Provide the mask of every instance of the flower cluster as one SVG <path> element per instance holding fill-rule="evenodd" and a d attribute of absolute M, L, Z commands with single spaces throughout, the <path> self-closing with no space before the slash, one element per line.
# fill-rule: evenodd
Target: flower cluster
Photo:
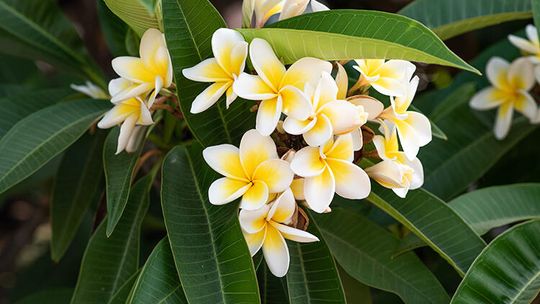
<path fill-rule="evenodd" d="M 121 125 L 117 149 L 117 154 L 123 151 L 132 152 L 136 150 L 146 126 L 153 124 L 152 114 L 154 102 L 161 90 L 172 86 L 173 72 L 170 56 L 166 44 L 164 35 L 158 29 L 148 29 L 141 38 L 140 49 L 140 57 L 134 57 L 124 56 L 113 59 L 112 64 L 113 69 L 120 77 L 110 81 L 108 90 L 114 107 L 98 122 L 98 127 L 103 129 L 110 128 L 117 125 Z"/>
<path fill-rule="evenodd" d="M 327 10 L 330 8 L 315 0 L 244 0 L 243 7 L 243 14 L 246 19 L 244 23 L 250 27 L 252 22 L 251 21 L 254 14 L 255 16 L 255 27 L 263 27 L 271 17 L 275 15 L 279 15 L 279 20 L 283 20 L 289 18 L 303 14 L 307 10 L 314 12 Z"/>
<path fill-rule="evenodd" d="M 470 105 L 473 109 L 480 110 L 486 110 L 498 108 L 494 129 L 495 137 L 500 140 L 504 139 L 507 135 L 511 127 L 514 110 L 519 112 L 529 119 L 531 123 L 540 123 L 540 112 L 536 102 L 530 93 L 536 82 L 540 83 L 540 45 L 537 30 L 533 25 L 526 26 L 526 34 L 529 40 L 517 36 L 511 35 L 509 37 L 510 42 L 528 55 L 517 59 L 510 63 L 503 59 L 498 57 L 494 57 L 489 60 L 487 64 L 486 71 L 487 76 L 492 86 L 486 88 L 477 93 L 470 101 Z"/>
<path fill-rule="evenodd" d="M 210 167 L 223 176 L 211 185 L 208 192 L 210 202 L 215 205 L 223 205 L 240 199 L 239 221 L 252 256 L 261 249 L 271 272 L 277 276 L 285 276 L 289 266 L 289 255 L 285 239 L 300 242 L 313 242 L 319 239 L 306 231 L 307 216 L 297 202 L 318 213 L 331 212 L 330 206 L 335 194 L 348 199 L 364 199 L 371 193 L 370 177 L 383 186 L 391 189 L 402 198 L 409 190 L 419 188 L 423 183 L 423 168 L 417 157 L 419 148 L 429 143 L 432 138 L 430 122 L 423 114 L 408 110 L 418 88 L 419 78 L 414 76 L 415 66 L 408 61 L 364 59 L 346 63 L 351 73 L 359 72 L 358 80 L 349 90 L 349 76 L 344 65 L 309 57 L 300 59 L 288 67 L 281 62 L 268 41 L 255 39 L 248 44 L 238 32 L 228 29 L 218 29 L 212 37 L 213 58 L 207 59 L 193 67 L 183 70 L 183 75 L 190 80 L 213 83 L 195 98 L 191 108 L 191 113 L 199 113 L 209 108 L 226 95 L 226 107 L 230 106 L 238 97 L 256 102 L 257 115 L 255 128 L 245 133 L 238 148 L 229 144 L 208 147 L 203 152 L 203 157 Z M 370 87 L 388 97 L 388 106 L 368 95 Z M 382 160 L 364 170 L 358 164 L 360 159 L 368 157 Z M 254 71 L 245 72 L 248 55 Z M 382 134 L 378 136 L 368 125 L 377 125 Z"/>

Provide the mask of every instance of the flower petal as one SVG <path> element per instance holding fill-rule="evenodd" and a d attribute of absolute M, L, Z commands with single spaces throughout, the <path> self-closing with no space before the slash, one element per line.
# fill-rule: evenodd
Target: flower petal
<path fill-rule="evenodd" d="M 317 121 L 316 117 L 315 119 L 299 120 L 291 117 L 287 117 L 284 122 L 283 125 L 283 129 L 288 133 L 292 135 L 300 135 L 305 133 L 314 127 Z"/>
<path fill-rule="evenodd" d="M 396 126 L 403 150 L 409 159 L 414 159 L 418 153 L 420 147 L 427 145 L 432 139 L 431 123 L 427 117 L 420 113 L 409 111 L 405 120 L 399 120 L 397 119 L 393 121 Z"/>
<path fill-rule="evenodd" d="M 243 232 L 244 237 L 248 246 L 251 256 L 254 256 L 261 248 L 265 239 L 266 233 L 266 229 L 264 229 L 256 233 L 251 234 L 244 231 Z"/>
<path fill-rule="evenodd" d="M 268 136 L 273 133 L 276 127 L 281 116 L 282 105 L 282 101 L 281 96 L 277 98 L 263 100 L 259 105 L 256 118 L 256 129 L 263 135 Z"/>
<path fill-rule="evenodd" d="M 295 87 L 291 86 L 284 86 L 280 91 L 280 97 L 282 98 L 283 106 L 282 112 L 288 116 L 298 119 L 303 120 L 307 119 L 313 112 L 312 106 L 310 101 L 303 92 L 299 89 Z"/>
<path fill-rule="evenodd" d="M 194 114 L 200 113 L 206 110 L 215 104 L 223 95 L 228 89 L 231 85 L 231 82 L 218 82 L 220 83 L 215 83 L 211 85 L 198 95 L 193 102 L 191 106 L 190 112 Z"/>
<path fill-rule="evenodd" d="M 528 24 L 525 29 L 528 39 L 534 44 L 537 45 L 539 45 L 539 39 L 537 29 L 534 25 Z"/>
<path fill-rule="evenodd" d="M 512 88 L 521 90 L 528 91 L 534 86 L 535 82 L 534 67 L 531 61 L 527 58 L 522 57 L 515 60 L 510 66 L 508 70 L 508 81 Z"/>
<path fill-rule="evenodd" d="M 233 145 L 227 144 L 221 144 L 223 145 L 212 146 L 208 147 L 203 150 L 203 157 L 207 164 L 215 171 L 219 173 L 224 176 L 231 178 L 245 181 L 247 184 L 248 180 L 241 166 L 239 149 Z"/>
<path fill-rule="evenodd" d="M 403 176 L 403 172 L 400 167 L 399 163 L 391 160 L 384 160 L 366 169 L 366 173 L 372 178 L 384 187 L 391 189 L 396 188 L 400 188 L 404 185 L 402 184 Z"/>
<path fill-rule="evenodd" d="M 363 136 L 361 128 L 357 128 L 350 133 L 353 140 L 353 149 L 354 151 L 358 151 L 362 149 L 363 145 Z"/>
<path fill-rule="evenodd" d="M 327 163 L 333 174 L 335 179 L 335 192 L 342 197 L 349 199 L 362 199 L 367 197 L 371 190 L 371 186 L 369 178 L 365 171 L 361 168 L 349 162 L 335 159 L 327 159 Z"/>
<path fill-rule="evenodd" d="M 347 98 L 348 86 L 348 81 L 349 81 L 347 73 L 344 67 L 339 63 L 337 63 L 337 66 L 338 70 L 336 76 L 336 82 L 338 87 L 338 91 L 337 98 L 341 100 L 345 100 Z"/>
<path fill-rule="evenodd" d="M 213 182 L 209 188 L 208 192 L 209 198 L 210 203 L 214 205 L 223 205 L 231 202 L 239 198 L 250 189 L 251 185 L 245 181 L 241 181 L 225 177 L 217 180 Z"/>
<path fill-rule="evenodd" d="M 316 117 L 314 125 L 308 131 L 303 134 L 303 137 L 307 144 L 313 147 L 317 147 L 325 143 L 331 138 L 333 134 L 333 130 L 331 122 L 329 118 L 325 114 L 321 114 Z"/>
<path fill-rule="evenodd" d="M 477 110 L 486 110 L 494 108 L 499 106 L 503 101 L 501 91 L 498 89 L 493 87 L 489 87 L 482 90 L 473 96 L 469 103 L 470 107 Z"/>
<path fill-rule="evenodd" d="M 282 20 L 301 15 L 306 9 L 308 4 L 309 4 L 310 0 L 285 0 L 283 6 L 282 11 L 280 15 L 279 20 Z"/>
<path fill-rule="evenodd" d="M 268 200 L 269 194 L 268 188 L 264 182 L 254 181 L 249 189 L 244 194 L 241 201 L 240 208 L 248 210 L 255 210 L 260 208 L 265 205 Z"/>
<path fill-rule="evenodd" d="M 252 234 L 260 231 L 265 228 L 267 222 L 266 218 L 270 209 L 269 205 L 265 205 L 260 208 L 255 210 L 248 210 L 244 209 L 240 210 L 239 215 L 239 222 L 242 229 L 246 232 Z"/>
<path fill-rule="evenodd" d="M 495 87 L 500 88 L 506 88 L 508 85 L 508 81 L 507 77 L 510 64 L 505 60 L 499 57 L 492 57 L 488 62 L 486 68 L 486 73 L 489 80 Z"/>
<path fill-rule="evenodd" d="M 291 190 L 293 193 L 295 199 L 298 200 L 305 200 L 304 193 L 304 178 L 295 178 L 291 184 Z"/>
<path fill-rule="evenodd" d="M 406 87 L 405 96 L 398 96 L 394 98 L 391 98 L 392 107 L 396 113 L 401 114 L 405 113 L 414 99 L 419 83 L 419 77 L 415 76 L 409 83 Z"/>
<path fill-rule="evenodd" d="M 332 126 L 333 134 L 338 135 L 348 133 L 366 123 L 368 115 L 363 109 L 362 107 L 358 107 L 349 102 L 341 100 L 337 100 L 326 103 L 320 110 L 320 113 L 326 116 L 330 121 Z"/>
<path fill-rule="evenodd" d="M 165 40 L 163 34 L 158 29 L 150 28 L 146 30 L 141 38 L 139 51 L 141 59 L 144 61 L 147 66 L 151 66 L 155 64 L 155 59 L 157 55 L 159 49 L 164 47 L 166 48 Z"/>
<path fill-rule="evenodd" d="M 328 72 L 323 71 L 319 80 L 317 87 L 315 91 L 314 102 L 314 106 L 317 110 L 322 108 L 326 103 L 331 102 L 337 100 L 337 97 L 339 90 L 336 82 Z"/>
<path fill-rule="evenodd" d="M 509 103 L 504 103 L 499 107 L 498 112 L 496 118 L 494 130 L 495 132 L 495 137 L 500 140 L 504 139 L 507 135 L 510 129 L 512 121 L 513 113 L 513 106 Z"/>
<path fill-rule="evenodd" d="M 263 81 L 275 92 L 279 89 L 282 80 L 286 70 L 284 66 L 277 57 L 269 43 L 263 39 L 255 38 L 250 45 L 250 57 L 254 68 Z"/>
<path fill-rule="evenodd" d="M 277 277 L 283 277 L 287 273 L 289 266 L 290 259 L 289 254 L 288 248 L 284 238 L 279 231 L 275 228 L 269 225 L 267 226 L 265 239 L 262 248 L 264 257 L 270 271 Z"/>
<path fill-rule="evenodd" d="M 278 159 L 270 159 L 263 162 L 255 169 L 252 180 L 257 181 L 261 181 L 265 183 L 268 188 L 269 193 L 278 193 L 283 191 L 287 189 L 290 185 L 293 179 L 294 175 L 293 171 L 291 170 L 288 162 L 284 160 Z"/>
<path fill-rule="evenodd" d="M 183 69 L 182 73 L 186 78 L 194 81 L 203 82 L 227 82 L 232 80 L 232 77 L 220 66 L 215 58 L 209 58 L 190 68 Z"/>
<path fill-rule="evenodd" d="M 532 121 L 535 120 L 538 112 L 538 107 L 535 101 L 529 93 L 525 91 L 521 91 L 517 100 L 516 100 L 514 105 L 516 110 L 521 113 Z"/>
<path fill-rule="evenodd" d="M 352 136 L 349 134 L 338 136 L 330 150 L 325 151 L 326 158 L 331 158 L 348 161 L 348 162 L 352 162 L 354 158 L 354 153 Z"/>
<path fill-rule="evenodd" d="M 245 99 L 254 100 L 265 100 L 270 99 L 278 97 L 277 96 L 276 92 L 263 81 L 261 77 L 245 73 L 241 73 L 239 77 L 234 82 L 233 88 L 235 93 L 239 96 Z"/>
<path fill-rule="evenodd" d="M 318 213 L 322 213 L 328 208 L 331 203 L 334 196 L 335 190 L 335 180 L 332 171 L 328 168 L 323 171 L 323 173 L 317 176 L 305 178 L 304 185 L 304 193 L 306 202 L 311 209 Z"/>
<path fill-rule="evenodd" d="M 115 72 L 120 76 L 133 82 L 140 83 L 146 82 L 147 83 L 154 83 L 155 76 L 144 64 L 143 60 L 135 57 L 121 56 L 122 57 L 117 57 L 112 60 L 112 66 Z"/>
<path fill-rule="evenodd" d="M 304 90 L 305 85 L 309 84 L 315 87 L 320 79 L 322 72 L 331 73 L 332 66 L 329 62 L 314 58 L 308 57 L 300 59 L 290 66 L 284 76 L 281 86 L 282 87 L 289 85 L 295 86 L 301 90 Z"/>
<path fill-rule="evenodd" d="M 227 89 L 226 94 L 226 108 L 228 109 L 232 103 L 238 97 L 235 92 L 234 94 L 233 86 L 231 86 Z"/>
<path fill-rule="evenodd" d="M 293 172 L 299 176 L 306 177 L 310 177 L 317 176 L 323 173 L 326 166 L 325 162 L 321 158 L 319 148 L 311 147 L 304 147 L 296 153 L 290 165 Z"/>
<path fill-rule="evenodd" d="M 146 134 L 147 127 L 141 126 L 135 126 L 134 130 L 133 130 L 131 135 L 125 148 L 125 151 L 129 153 L 133 153 L 137 151 L 142 143 L 144 138 Z"/>
<path fill-rule="evenodd" d="M 261 135 L 258 131 L 252 129 L 246 132 L 242 137 L 239 150 L 241 163 L 245 173 L 250 178 L 252 177 L 257 167 L 266 160 L 273 159 L 278 159 L 278 157 L 275 144 L 270 137 Z"/>
<path fill-rule="evenodd" d="M 327 6 L 323 4 L 318 1 L 314 0 L 311 0 L 311 6 L 312 12 L 314 12 L 325 11 L 330 10 Z"/>
<path fill-rule="evenodd" d="M 238 76 L 243 70 L 243 69 L 247 55 L 247 44 L 241 34 L 235 30 L 224 28 L 220 28 L 214 32 L 211 42 L 213 53 L 218 63 L 223 70 L 232 77 L 232 75 Z M 236 49 L 238 45 L 241 48 Z"/>
<path fill-rule="evenodd" d="M 528 53 L 533 54 L 537 53 L 538 51 L 534 44 L 524 38 L 512 35 L 508 36 L 510 42 L 516 47 Z"/>
<path fill-rule="evenodd" d="M 125 150 L 126 147 L 131 137 L 136 124 L 137 118 L 139 118 L 135 115 L 131 115 L 123 122 L 120 128 L 120 131 L 118 139 L 117 148 L 116 154 L 118 154 Z"/>
<path fill-rule="evenodd" d="M 281 194 L 277 198 L 272 205 L 269 212 L 267 214 L 266 220 L 285 224 L 289 224 L 296 209 L 296 203 L 295 198 L 291 189 L 287 189 Z"/>
<path fill-rule="evenodd" d="M 376 99 L 370 96 L 365 95 L 361 95 L 347 100 L 357 106 L 362 106 L 367 114 L 368 114 L 367 119 L 370 120 L 374 120 L 383 112 L 384 108 L 383 103 Z"/>
<path fill-rule="evenodd" d="M 415 158 L 414 160 L 407 162 L 407 165 L 411 168 L 412 168 L 414 172 L 412 178 L 409 189 L 412 190 L 420 188 L 423 185 L 424 181 L 424 172 L 423 167 L 419 159 Z"/>
<path fill-rule="evenodd" d="M 304 243 L 308 243 L 320 241 L 317 237 L 312 234 L 305 231 L 284 225 L 279 223 L 271 222 L 271 226 L 279 230 L 283 237 L 290 240 L 297 242 Z"/>

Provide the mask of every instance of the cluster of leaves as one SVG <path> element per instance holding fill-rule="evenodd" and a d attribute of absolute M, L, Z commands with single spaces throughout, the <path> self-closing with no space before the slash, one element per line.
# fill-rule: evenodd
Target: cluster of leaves
<path fill-rule="evenodd" d="M 532 168 L 539 149 L 525 143 L 539 134 L 535 127 L 517 119 L 507 140 L 496 141 L 485 119 L 467 108 L 469 99 L 486 81 L 465 71 L 457 76 L 448 88 L 425 93 L 418 107 L 444 132 L 420 154 L 426 170 L 425 186 L 402 199 L 377 186 L 365 201 L 347 201 L 336 197 L 332 213 L 322 216 L 309 212 L 309 231 L 322 241 L 309 244 L 290 244 L 291 268 L 285 279 L 272 277 L 258 255 L 252 261 L 240 229 L 234 204 L 218 207 L 209 204 L 206 190 L 216 177 L 201 158 L 202 147 L 225 142 L 237 144 L 242 134 L 253 126 L 252 103 L 238 100 L 225 112 L 221 103 L 200 115 L 189 114 L 192 100 L 205 86 L 186 80 L 180 72 L 211 56 L 210 36 L 226 24 L 208 0 L 98 0 L 101 24 L 112 52 L 116 55 L 133 53 L 133 43 L 146 28 L 160 28 L 165 34 L 173 62 L 179 102 L 185 120 L 179 121 L 166 112 L 158 112 L 157 124 L 149 133 L 147 146 L 136 153 L 114 155 L 119 130 L 115 129 L 108 134 L 91 127 L 110 106 L 110 102 L 83 98 L 67 88 L 67 84 L 87 79 L 103 87 L 107 80 L 83 47 L 78 34 L 52 0 L 0 0 L 0 51 L 25 58 L 45 61 L 70 74 L 58 78 L 59 88 L 50 88 L 50 81 L 38 80 L 38 72 L 30 65 L 26 74 L 15 66 L 29 63 L 2 56 L 0 95 L 0 192 L 6 197 L 32 186 L 28 180 L 60 157 L 51 199 L 52 259 L 64 265 L 77 246 L 85 248 L 76 285 L 68 289 L 48 287 L 23 299 L 19 303 L 183 303 L 345 303 L 370 302 L 367 286 L 397 294 L 405 303 L 529 303 L 540 289 L 540 230 L 539 185 L 534 183 L 489 187 L 463 194 L 472 183 L 483 187 L 511 181 L 538 182 L 538 168 Z M 417 0 L 398 14 L 369 11 L 333 11 L 310 14 L 275 23 L 263 29 L 239 29 L 247 41 L 257 37 L 268 40 L 286 64 L 308 55 L 331 61 L 355 58 L 392 58 L 444 65 L 475 71 L 493 54 L 517 58 L 505 40 L 484 52 L 471 66 L 452 53 L 440 40 L 504 21 L 530 18 L 540 7 L 529 0 L 489 0 L 467 1 Z M 463 279 L 451 298 L 439 280 L 441 276 L 426 266 L 412 249 L 429 245 Z M 156 200 L 160 200 L 165 236 L 146 257 L 141 235 L 148 223 L 157 219 L 149 209 Z M 482 237 L 489 229 L 524 220 L 487 244 Z M 106 203 L 107 217 L 96 217 L 96 208 L 104 196 Z M 87 240 L 94 217 L 100 224 Z M 13 71 L 21 72 L 20 81 L 13 81 Z M 160 153 L 147 154 L 148 146 Z M 392 217 L 380 216 L 379 209 Z M 530 166 L 515 165 L 517 160 Z M 501 181 L 501 171 L 507 178 Z"/>

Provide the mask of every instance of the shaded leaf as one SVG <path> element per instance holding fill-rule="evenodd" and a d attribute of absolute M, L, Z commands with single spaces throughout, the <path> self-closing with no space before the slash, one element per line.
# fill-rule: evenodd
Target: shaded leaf
<path fill-rule="evenodd" d="M 65 304 L 69 303 L 71 296 L 74 290 L 70 288 L 62 288 L 60 289 L 54 289 L 44 290 L 33 294 L 26 297 L 21 300 L 16 302 L 15 304 L 34 304 L 38 303 L 43 304 Z"/>
<path fill-rule="evenodd" d="M 110 10 L 127 24 L 141 36 L 147 29 L 151 28 L 160 29 L 159 20 L 158 21 L 159 15 L 156 13 L 159 12 L 159 1 L 147 0 L 103 0 L 107 5 Z"/>
<path fill-rule="evenodd" d="M 132 289 L 135 283 L 139 276 L 140 272 L 140 270 L 138 270 L 138 271 L 131 275 L 131 277 L 124 282 L 118 289 L 111 298 L 108 303 L 109 304 L 125 304 L 127 301 L 132 291 Z"/>
<path fill-rule="evenodd" d="M 129 27 L 110 10 L 105 3 L 104 0 L 97 0 L 97 11 L 100 22 L 99 23 L 108 47 L 114 57 L 127 55 L 129 54 L 126 48 L 125 40 Z"/>
<path fill-rule="evenodd" d="M 257 277 L 261 296 L 261 304 L 287 304 L 291 303 L 288 296 L 286 283 L 284 278 L 279 278 L 273 275 L 264 261 L 263 260 L 257 269 Z M 262 261 L 262 252 L 260 255 Z"/>

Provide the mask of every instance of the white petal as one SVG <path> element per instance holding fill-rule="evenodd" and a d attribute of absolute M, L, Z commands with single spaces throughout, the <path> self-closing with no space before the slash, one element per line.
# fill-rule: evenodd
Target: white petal
<path fill-rule="evenodd" d="M 431 123 L 427 117 L 420 113 L 409 111 L 407 114 L 407 119 L 403 121 L 396 120 L 395 122 L 403 149 L 409 159 L 414 159 L 418 152 L 418 148 L 427 145 L 432 139 Z"/>
<path fill-rule="evenodd" d="M 234 92 L 233 87 L 231 86 L 227 89 L 226 94 L 226 108 L 228 109 L 232 103 L 233 102 L 235 101 L 238 96 Z"/>
<path fill-rule="evenodd" d="M 291 170 L 289 162 L 279 159 L 269 159 L 259 164 L 255 170 L 252 179 L 255 181 L 261 181 L 265 183 L 268 188 L 269 193 L 278 193 L 283 191 L 287 189 L 290 185 L 293 179 L 294 175 L 293 171 Z"/>
<path fill-rule="evenodd" d="M 305 178 L 304 185 L 304 193 L 306 202 L 311 209 L 318 213 L 322 213 L 328 208 L 331 203 L 334 196 L 335 190 L 335 180 L 333 174 L 331 170 L 327 168 L 323 173 L 317 176 Z"/>
<path fill-rule="evenodd" d="M 228 82 L 226 83 L 214 83 L 208 87 L 196 97 L 191 106 L 190 112 L 194 114 L 200 113 L 206 110 L 215 104 L 223 95 L 228 89 L 232 83 Z"/>
<path fill-rule="evenodd" d="M 148 126 L 146 125 L 151 125 L 154 123 L 152 118 L 152 114 L 147 106 L 143 101 L 139 99 L 140 104 L 140 108 L 139 117 L 137 121 L 137 125 Z"/>
<path fill-rule="evenodd" d="M 504 139 L 507 135 L 510 129 L 512 121 L 513 113 L 513 109 L 512 105 L 506 104 L 502 104 L 499 108 L 496 119 L 494 128 L 495 132 L 495 137 L 500 140 Z"/>
<path fill-rule="evenodd" d="M 314 101 L 314 108 L 319 109 L 327 103 L 337 100 L 337 98 L 339 91 L 338 84 L 337 86 L 336 82 L 328 72 L 323 71 L 315 92 Z"/>
<path fill-rule="evenodd" d="M 401 170 L 400 166 L 397 162 L 390 160 L 384 160 L 366 169 L 366 173 L 372 178 L 380 184 L 385 187 L 390 189 L 403 187 L 403 170 Z"/>
<path fill-rule="evenodd" d="M 107 129 L 117 125 L 123 122 L 129 116 L 133 114 L 131 113 L 122 113 L 116 105 L 115 107 L 107 112 L 102 119 L 98 122 L 97 126 L 102 129 Z"/>
<path fill-rule="evenodd" d="M 265 239 L 266 233 L 266 229 L 264 229 L 256 233 L 251 234 L 244 231 L 242 231 L 247 244 L 250 252 L 251 256 L 254 256 L 261 248 Z"/>
<path fill-rule="evenodd" d="M 209 58 L 190 68 L 183 69 L 182 73 L 186 78 L 194 81 L 203 82 L 228 82 L 232 80 L 232 77 L 220 66 L 215 58 Z"/>
<path fill-rule="evenodd" d="M 349 162 L 335 159 L 327 159 L 328 165 L 332 171 L 335 179 L 335 192 L 342 197 L 349 199 L 362 199 L 367 197 L 371 190 L 371 186 L 369 178 L 363 169 Z"/>
<path fill-rule="evenodd" d="M 119 91 L 116 95 L 110 95 L 112 96 L 111 101 L 112 103 L 117 104 L 128 99 L 135 98 L 136 98 L 142 95 L 146 95 L 147 92 L 151 91 L 153 87 L 153 83 L 143 83 L 139 84 L 135 83 L 132 83 L 132 85 L 128 87 L 124 90 L 123 91 Z"/>
<path fill-rule="evenodd" d="M 534 54 L 538 52 L 538 49 L 536 48 L 534 44 L 527 40 L 517 36 L 511 35 L 509 35 L 509 39 L 512 44 L 518 48 L 528 53 Z"/>
<path fill-rule="evenodd" d="M 325 5 L 324 5 L 318 1 L 314 0 L 311 0 L 311 8 L 313 12 L 326 11 L 330 9 Z"/>
<path fill-rule="evenodd" d="M 140 83 L 154 83 L 155 75 L 144 64 L 143 60 L 139 58 L 126 56 L 120 56 L 122 57 L 117 57 L 112 60 L 112 66 L 114 71 L 120 76 L 133 82 Z"/>
<path fill-rule="evenodd" d="M 268 226 L 266 230 L 266 234 L 264 242 L 262 248 L 264 257 L 270 271 L 277 277 L 283 277 L 287 273 L 289 266 L 290 259 L 289 254 L 288 248 L 284 238 L 278 230 L 272 226 Z"/>
<path fill-rule="evenodd" d="M 331 158 L 348 161 L 348 162 L 352 162 L 354 158 L 354 152 L 352 136 L 349 134 L 344 134 L 346 135 L 341 135 L 337 137 L 337 138 L 329 150 L 323 150 L 327 158 Z"/>
<path fill-rule="evenodd" d="M 267 214 L 266 220 L 270 221 L 271 220 L 278 223 L 289 224 L 296 209 L 296 203 L 295 198 L 291 189 L 288 189 L 279 195 L 272 205 L 269 212 Z"/>
<path fill-rule="evenodd" d="M 538 107 L 536 102 L 529 93 L 525 91 L 521 91 L 519 96 L 515 103 L 515 109 L 522 114 L 527 117 L 531 121 L 535 121 L 538 110 Z"/>
<path fill-rule="evenodd" d="M 499 57 L 492 57 L 488 62 L 486 68 L 486 73 L 489 80 L 495 87 L 502 88 L 507 85 L 507 79 L 508 71 L 510 66 L 507 61 Z"/>
<path fill-rule="evenodd" d="M 323 173 L 326 166 L 325 162 L 321 160 L 320 155 L 319 148 L 311 147 L 304 147 L 296 153 L 290 165 L 293 172 L 299 176 L 306 177 L 310 177 L 317 176 Z"/>
<path fill-rule="evenodd" d="M 324 114 L 330 121 L 333 129 L 333 134 L 338 135 L 348 133 L 366 123 L 368 115 L 363 111 L 363 107 L 358 107 L 349 102 L 341 100 L 337 100 L 326 103 L 320 110 L 320 113 Z"/>
<path fill-rule="evenodd" d="M 224 71 L 231 75 L 235 74 L 238 76 L 241 66 L 243 66 L 247 53 L 247 48 L 243 55 L 241 51 L 238 55 L 241 57 L 233 58 L 233 50 L 239 45 L 247 45 L 242 35 L 238 32 L 234 30 L 225 28 L 220 28 L 214 32 L 211 42 L 213 53 L 218 63 Z"/>
<path fill-rule="evenodd" d="M 309 57 L 305 57 L 300 59 L 296 62 L 290 66 L 285 75 L 282 82 L 282 86 L 291 85 L 303 90 L 306 85 L 308 84 L 314 87 L 316 86 L 323 72 L 331 73 L 332 67 L 331 63 L 329 62 L 314 58 Z"/>
<path fill-rule="evenodd" d="M 306 119 L 313 113 L 313 109 L 310 101 L 303 91 L 291 85 L 283 87 L 280 91 L 280 96 L 283 103 L 283 107 L 282 112 L 287 115 L 294 118 L 302 120 Z"/>
<path fill-rule="evenodd" d="M 283 125 L 284 130 L 288 133 L 292 135 L 300 135 L 305 133 L 311 129 L 312 129 L 315 124 L 316 124 L 317 120 L 316 118 L 308 120 L 298 120 L 294 118 L 290 117 L 287 117 L 284 122 Z"/>
<path fill-rule="evenodd" d="M 254 181 L 252 185 L 244 194 L 241 201 L 240 208 L 247 210 L 255 210 L 260 208 L 265 205 L 269 197 L 269 193 L 268 188 L 264 182 Z"/>
<path fill-rule="evenodd" d="M 528 38 L 533 44 L 537 44 L 538 46 L 539 39 L 537 30 L 535 26 L 530 24 L 526 26 L 526 34 Z"/>
<path fill-rule="evenodd" d="M 263 100 L 259 105 L 256 118 L 256 128 L 262 135 L 268 136 L 273 133 L 277 125 L 281 115 L 282 107 L 282 101 L 281 97 L 273 98 L 274 99 Z"/>
<path fill-rule="evenodd" d="M 271 224 L 274 228 L 278 229 L 283 236 L 285 238 L 296 242 L 305 243 L 307 243 L 316 242 L 320 240 L 315 236 L 312 234 L 305 231 L 274 222 L 271 222 Z"/>
<path fill-rule="evenodd" d="M 235 93 L 239 96 L 245 99 L 254 100 L 264 100 L 271 99 L 277 97 L 277 93 L 262 80 L 259 76 L 251 75 L 246 73 L 242 73 L 237 79 L 234 83 L 233 88 Z"/>
<path fill-rule="evenodd" d="M 520 89 L 525 91 L 529 91 L 534 86 L 535 82 L 534 67 L 531 61 L 527 58 L 522 57 L 515 60 L 510 66 L 508 70 L 508 80 L 512 87 Z"/>
<path fill-rule="evenodd" d="M 413 190 L 419 188 L 423 185 L 424 181 L 424 172 L 423 167 L 419 159 L 415 158 L 414 160 L 408 162 L 407 165 L 412 168 L 414 172 L 413 175 L 409 189 Z"/>
<path fill-rule="evenodd" d="M 252 129 L 246 132 L 242 137 L 239 150 L 240 156 L 240 161 L 248 177 L 251 177 L 254 173 L 256 168 L 263 162 L 270 159 L 277 159 L 278 157 L 275 144 L 270 137 L 261 135 L 258 131 Z"/>
<path fill-rule="evenodd" d="M 147 127 L 141 126 L 135 126 L 130 138 L 129 138 L 127 146 L 125 147 L 125 151 L 129 153 L 133 153 L 137 151 L 142 143 L 144 138 L 146 134 Z"/>
<path fill-rule="evenodd" d="M 246 177 L 240 161 L 240 156 L 239 149 L 232 145 L 228 144 L 221 144 L 223 145 L 212 146 L 208 147 L 203 150 L 203 157 L 207 164 L 215 171 L 224 176 L 236 179 L 248 181 L 247 177 Z"/>
<path fill-rule="evenodd" d="M 137 115 L 131 115 L 124 121 L 120 128 L 120 131 L 117 145 L 117 149 L 116 154 L 118 154 L 125 150 L 136 124 L 137 119 Z"/>
<path fill-rule="evenodd" d="M 315 123 L 308 131 L 303 134 L 303 137 L 307 144 L 313 147 L 318 147 L 326 142 L 332 137 L 334 132 L 332 126 L 330 119 L 324 114 L 320 114 L 315 118 Z"/>
<path fill-rule="evenodd" d="M 345 100 L 347 97 L 348 87 L 348 83 L 349 81 L 347 73 L 344 67 L 338 62 L 339 63 L 336 63 L 338 70 L 336 76 L 336 81 L 338 88 L 338 93 L 337 98 L 341 100 Z"/>
<path fill-rule="evenodd" d="M 258 232 L 265 228 L 267 222 L 266 218 L 268 213 L 270 209 L 269 205 L 265 205 L 260 208 L 255 210 L 248 210 L 242 209 L 239 213 L 239 222 L 243 230 L 250 234 Z"/>
<path fill-rule="evenodd" d="M 353 140 L 353 147 L 354 151 L 358 151 L 362 149 L 363 145 L 363 136 L 361 128 L 357 128 L 359 129 L 356 129 L 351 132 L 351 136 Z"/>
<path fill-rule="evenodd" d="M 145 32 L 141 38 L 140 45 L 140 56 L 147 66 L 151 66 L 153 64 L 156 57 L 159 49 L 166 46 L 164 36 L 159 30 L 152 28 L 148 28 Z"/>
<path fill-rule="evenodd" d="M 277 91 L 282 80 L 285 74 L 285 67 L 278 59 L 269 43 L 262 39 L 256 38 L 250 43 L 250 56 L 253 66 L 257 72 L 257 73 L 272 90 Z"/>
<path fill-rule="evenodd" d="M 311 0 L 285 0 L 283 6 L 282 11 L 280 15 L 279 20 L 282 20 L 301 15 L 306 9 L 307 6 L 310 1 Z"/>
<path fill-rule="evenodd" d="M 300 201 L 305 200 L 304 193 L 304 179 L 302 178 L 297 178 L 296 180 L 295 178 L 291 184 L 291 190 L 293 193 L 295 199 Z"/>
<path fill-rule="evenodd" d="M 250 189 L 251 185 L 245 182 L 225 177 L 217 180 L 213 182 L 209 188 L 208 192 L 209 198 L 210 203 L 214 205 L 223 205 L 231 202 L 239 198 Z"/>
<path fill-rule="evenodd" d="M 162 80 L 161 76 L 156 76 L 154 85 L 154 89 L 152 93 L 148 99 L 147 104 L 148 102 L 148 107 L 151 108 L 154 103 L 157 96 L 160 92 L 163 87 L 163 78 Z"/>
<path fill-rule="evenodd" d="M 361 95 L 350 99 L 348 101 L 355 105 L 364 107 L 364 111 L 368 114 L 367 120 L 374 120 L 383 112 L 384 108 L 384 107 L 383 103 L 378 100 L 377 99 L 370 96 L 365 95 Z"/>
<path fill-rule="evenodd" d="M 477 110 L 486 110 L 494 108 L 499 106 L 503 100 L 498 97 L 501 95 L 499 90 L 493 87 L 489 87 L 482 90 L 473 96 L 469 103 L 470 107 Z"/>

